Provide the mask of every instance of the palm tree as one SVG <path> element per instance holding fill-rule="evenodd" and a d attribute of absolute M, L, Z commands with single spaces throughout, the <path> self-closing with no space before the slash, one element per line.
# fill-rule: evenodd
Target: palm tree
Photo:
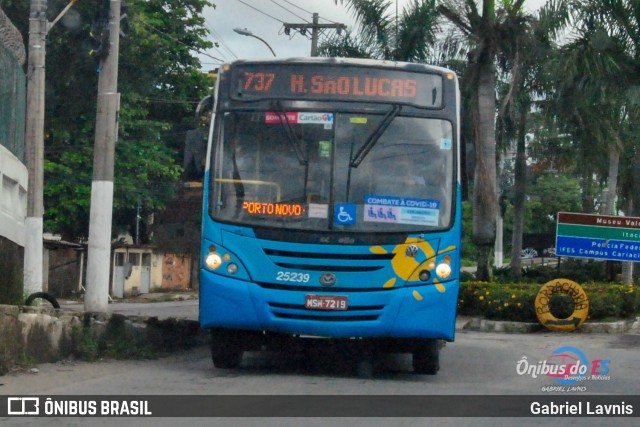
<path fill-rule="evenodd" d="M 640 3 L 632 0 L 610 0 L 606 1 L 578 0 L 571 3 L 571 12 L 562 23 L 573 28 L 573 35 L 567 44 L 562 47 L 562 55 L 552 73 L 556 76 L 554 99 L 559 115 L 567 124 L 577 143 L 584 161 L 580 162 L 583 170 L 583 194 L 587 195 L 595 175 L 600 177 L 599 183 L 604 190 L 598 201 L 599 212 L 603 214 L 616 214 L 614 202 L 619 193 L 620 159 L 637 159 L 637 142 L 638 102 L 629 95 L 637 85 L 640 66 Z M 638 201 L 633 192 L 634 168 L 627 165 L 622 168 L 623 175 L 620 179 L 623 197 L 621 205 L 630 214 Z M 625 263 L 625 282 L 631 283 L 630 263 Z M 587 199 L 588 203 L 584 209 L 595 209 L 594 203 Z"/>
<path fill-rule="evenodd" d="M 497 19 L 495 0 L 484 0 L 480 12 L 474 0 L 446 0 L 436 9 L 463 33 L 472 48 L 469 53 L 469 80 L 467 84 L 471 94 L 469 106 L 472 112 L 473 122 L 473 135 L 475 146 L 475 166 L 473 183 L 473 240 L 477 247 L 477 268 L 476 277 L 480 280 L 489 280 L 491 273 L 489 262 L 496 235 L 496 220 L 498 213 L 497 178 L 495 121 L 496 117 L 496 55 L 500 52 L 502 37 L 509 30 L 504 24 L 506 19 L 521 14 L 524 0 L 507 1 L 503 2 L 501 21 Z"/>
<path fill-rule="evenodd" d="M 321 46 L 320 53 L 324 55 L 360 57 L 425 63 L 431 52 L 430 48 L 435 42 L 439 28 L 437 23 L 436 0 L 412 0 L 399 14 L 397 8 L 397 1 L 389 0 L 334 0 L 347 5 L 348 10 L 355 16 L 359 24 L 356 37 L 350 32 L 346 38 L 331 38 Z"/>
<path fill-rule="evenodd" d="M 510 8 L 514 5 L 505 2 L 500 14 L 504 17 L 500 24 L 504 32 L 499 43 L 498 62 L 500 70 L 508 75 L 507 92 L 502 99 L 498 111 L 498 124 L 507 139 L 516 140 L 516 150 L 513 192 L 513 224 L 510 267 L 513 278 L 520 278 L 522 271 L 521 253 L 523 243 L 525 203 L 527 191 L 526 136 L 530 129 L 529 120 L 531 110 L 537 99 L 543 97 L 546 80 L 545 67 L 547 59 L 554 49 L 552 42 L 556 39 L 559 26 L 557 13 L 564 13 L 565 9 L 557 10 L 541 9 L 536 17 Z"/>
<path fill-rule="evenodd" d="M 567 126 L 578 144 L 583 160 L 581 164 L 585 181 L 584 186 L 588 188 L 594 175 L 599 175 L 606 188 L 599 201 L 599 212 L 605 214 L 615 213 L 614 200 L 617 194 L 620 155 L 628 144 L 625 140 L 625 130 L 629 125 L 629 120 L 637 116 L 637 102 L 631 102 L 627 94 L 638 82 L 640 35 L 639 18 L 640 6 L 637 2 L 625 0 L 597 1 L 581 0 L 572 3 L 571 13 L 566 16 L 565 25 L 570 25 L 574 34 L 561 49 L 550 74 L 555 76 L 553 97 L 554 109 Z M 584 210 L 595 208 L 592 203 Z"/>

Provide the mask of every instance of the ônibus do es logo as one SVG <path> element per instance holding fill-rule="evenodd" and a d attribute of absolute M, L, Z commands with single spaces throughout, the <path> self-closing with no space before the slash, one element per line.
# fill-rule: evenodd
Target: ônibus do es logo
<path fill-rule="evenodd" d="M 535 378 L 546 376 L 561 386 L 544 386 L 541 391 L 586 391 L 586 381 L 606 381 L 610 379 L 609 372 L 612 360 L 601 358 L 588 359 L 584 352 L 575 347 L 564 346 L 556 349 L 544 360 L 536 362 L 530 361 L 525 355 L 516 363 L 516 371 L 518 375 Z"/>

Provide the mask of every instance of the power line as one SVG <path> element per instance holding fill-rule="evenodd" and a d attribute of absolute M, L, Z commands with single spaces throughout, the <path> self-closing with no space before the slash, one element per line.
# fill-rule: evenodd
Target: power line
<path fill-rule="evenodd" d="M 311 12 L 295 4 L 290 1 L 286 0 L 281 0 L 299 9 L 308 14 L 313 15 L 313 12 Z M 318 18 L 331 23 L 337 24 L 338 22 L 330 20 L 326 18 L 319 16 L 320 17 Z M 304 18 L 300 18 L 303 19 L 304 21 Z"/>
<path fill-rule="evenodd" d="M 227 60 L 229 54 L 220 49 L 220 47 L 216 46 L 217 42 L 214 41 L 214 46 L 211 48 L 214 50 L 222 57 L 224 61 L 228 61 Z M 221 44 L 220 46 L 222 46 Z"/>
<path fill-rule="evenodd" d="M 233 51 L 226 43 L 223 39 L 221 35 L 211 26 L 207 24 L 207 27 L 209 30 L 220 43 L 220 44 L 227 52 L 231 54 L 232 57 L 237 59 L 238 57 Z M 222 52 L 218 49 L 218 51 Z"/>
<path fill-rule="evenodd" d="M 339 24 L 337 23 L 339 22 L 331 20 L 323 17 L 321 16 L 318 17 L 324 21 L 335 24 Z"/>
<path fill-rule="evenodd" d="M 313 13 L 291 2 L 287 0 L 281 0 L 283 1 L 311 15 L 313 14 Z"/>
<path fill-rule="evenodd" d="M 260 13 L 277 21 L 283 24 L 284 24 L 284 21 L 281 20 L 267 13 L 266 13 L 247 3 L 242 0 L 237 0 L 237 1 L 254 10 Z"/>
<path fill-rule="evenodd" d="M 210 33 L 211 34 L 219 41 L 221 46 L 234 58 L 236 59 L 238 58 L 234 51 L 230 48 L 224 40 L 220 33 L 218 33 L 215 29 L 213 25 L 211 25 L 205 18 L 205 24 Z M 225 55 L 220 49 L 216 48 L 216 49 L 224 56 L 226 61 L 226 57 Z"/>
<path fill-rule="evenodd" d="M 269 0 L 273 3 L 286 11 L 296 17 L 306 22 L 310 22 L 309 21 L 293 12 L 282 5 L 278 3 L 274 0 Z"/>
<path fill-rule="evenodd" d="M 209 57 L 222 63 L 224 63 L 224 60 L 213 56 L 206 53 L 197 48 L 190 46 L 183 42 L 170 35 L 155 27 L 147 23 L 140 19 L 137 21 L 149 28 L 170 39 L 175 42 L 185 46 L 194 51 L 202 55 Z"/>

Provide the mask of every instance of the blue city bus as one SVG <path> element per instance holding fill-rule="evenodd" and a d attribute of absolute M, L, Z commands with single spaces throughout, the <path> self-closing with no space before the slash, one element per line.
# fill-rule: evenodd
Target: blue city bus
<path fill-rule="evenodd" d="M 237 368 L 245 351 L 262 349 L 285 339 L 325 338 L 324 342 L 362 344 L 363 355 L 385 350 L 412 353 L 415 373 L 437 374 L 440 349 L 445 341 L 454 341 L 461 247 L 459 92 L 457 77 L 451 70 L 421 64 L 355 59 L 319 58 L 240 60 L 221 66 L 217 77 L 204 178 L 200 284 L 200 325 L 211 330 L 213 364 L 220 368 Z"/>

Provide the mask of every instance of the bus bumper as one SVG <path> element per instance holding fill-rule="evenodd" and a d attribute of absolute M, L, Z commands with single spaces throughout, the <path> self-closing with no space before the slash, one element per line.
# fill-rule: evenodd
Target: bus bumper
<path fill-rule="evenodd" d="M 200 323 L 203 328 L 233 328 L 251 330 L 262 330 L 292 334 L 339 338 L 353 337 L 432 338 L 453 341 L 455 332 L 455 322 L 459 282 L 455 280 L 440 284 L 354 292 L 332 292 L 329 288 L 318 291 L 300 291 L 293 289 L 277 289 L 262 287 L 257 284 L 218 275 L 205 270 L 201 273 L 200 294 Z M 348 297 L 348 310 L 314 310 L 304 308 L 306 294 L 317 294 Z"/>

